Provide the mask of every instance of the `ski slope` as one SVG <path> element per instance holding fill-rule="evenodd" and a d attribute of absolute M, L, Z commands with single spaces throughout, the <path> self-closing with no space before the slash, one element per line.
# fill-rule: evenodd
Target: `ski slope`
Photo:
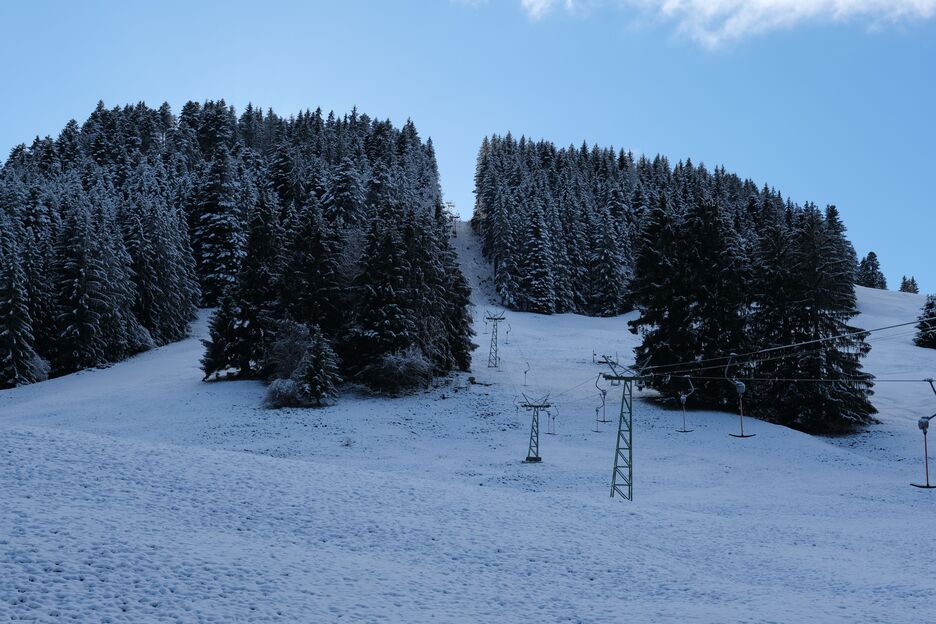
<path fill-rule="evenodd" d="M 463 224 L 456 239 L 464 270 L 476 289 L 476 386 L 463 374 L 414 396 L 389 401 L 349 391 L 336 406 L 321 410 L 267 410 L 260 407 L 265 388 L 258 382 L 203 383 L 197 366 L 208 317 L 195 324 L 192 337 L 113 366 L 0 393 L 0 621 L 75 622 L 919 622 L 936 621 L 935 493 L 908 487 L 923 476 L 918 416 L 936 412 L 936 398 L 926 384 L 878 384 L 874 398 L 882 423 L 848 438 L 817 438 L 749 419 L 744 427 L 757 436 L 741 441 L 726 435 L 737 430 L 736 415 L 691 410 L 689 435 L 674 432 L 681 414 L 654 402 L 636 401 L 634 502 L 608 497 L 615 432 L 611 423 L 594 432 L 597 395 L 592 351 L 628 356 L 636 340 L 626 329 L 626 320 L 510 313 L 501 329 L 501 368 L 488 370 L 483 318 L 489 286 L 475 240 Z M 906 329 L 875 334 L 866 368 L 881 378 L 936 377 L 936 351 L 915 348 Z M 860 327 L 877 327 L 916 318 L 923 297 L 859 289 Z M 559 408 L 554 435 L 541 435 L 542 465 L 525 465 L 530 415 L 517 407 L 517 398 L 548 393 Z M 611 388 L 608 413 L 614 415 L 619 394 Z"/>

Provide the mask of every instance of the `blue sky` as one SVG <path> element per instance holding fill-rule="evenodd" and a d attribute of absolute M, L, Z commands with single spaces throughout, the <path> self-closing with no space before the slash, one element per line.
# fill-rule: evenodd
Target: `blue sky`
<path fill-rule="evenodd" d="M 936 0 L 466 0 L 299 2 L 189 2 L 54 2 L 4 3 L 0 8 L 0 51 L 4 89 L 0 153 L 39 134 L 57 133 L 70 118 L 85 119 L 100 98 L 109 106 L 142 100 L 154 106 L 167 100 L 177 112 L 184 101 L 223 98 L 241 109 L 249 100 L 283 114 L 318 106 L 341 113 L 356 105 L 364 112 L 399 123 L 410 117 L 436 144 L 444 192 L 465 215 L 471 211 L 474 160 L 483 135 L 508 131 L 567 144 L 585 141 L 716 165 L 778 188 L 797 201 L 838 204 L 860 255 L 875 249 L 893 288 L 903 273 L 915 275 L 925 291 L 936 292 L 933 183 L 936 178 Z"/>

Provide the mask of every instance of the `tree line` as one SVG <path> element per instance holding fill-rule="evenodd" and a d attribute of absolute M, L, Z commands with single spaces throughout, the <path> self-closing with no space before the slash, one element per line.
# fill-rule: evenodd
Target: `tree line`
<path fill-rule="evenodd" d="M 717 168 L 712 171 L 688 161 L 671 166 L 664 156 L 650 159 L 627 152 L 583 146 L 558 149 L 550 142 L 507 136 L 486 137 L 480 148 L 476 172 L 476 208 L 472 223 L 481 236 L 484 254 L 493 262 L 495 287 L 505 306 L 541 313 L 568 312 L 608 316 L 636 308 L 640 313 L 629 325 L 643 339 L 636 351 L 637 367 L 655 371 L 648 383 L 666 397 L 688 390 L 691 376 L 696 404 L 717 409 L 738 405 L 731 377 L 750 380 L 744 403 L 756 416 L 814 433 L 846 431 L 872 421 L 875 410 L 871 403 L 873 377 L 862 371 L 860 362 L 870 347 L 849 322 L 857 313 L 854 289 L 859 262 L 835 206 L 796 205 L 776 191 Z M 746 353 L 801 342 L 811 343 L 791 356 L 729 358 L 730 353 Z"/>
<path fill-rule="evenodd" d="M 10 387 L 117 361 L 135 353 L 185 337 L 199 307 L 216 307 L 203 363 L 205 375 L 281 378 L 292 396 L 285 402 L 318 403 L 334 396 L 337 382 L 354 379 L 378 387 L 396 388 L 470 365 L 469 291 L 449 242 L 449 217 L 443 209 L 433 145 L 421 139 L 411 121 L 398 128 L 354 111 L 342 117 L 309 110 L 287 119 L 250 105 L 239 115 L 222 100 L 185 104 L 177 117 L 166 103 L 154 110 L 143 103 L 108 109 L 101 102 L 83 125 L 71 120 L 57 138 L 46 137 L 13 149 L 0 172 L 0 387 Z"/>

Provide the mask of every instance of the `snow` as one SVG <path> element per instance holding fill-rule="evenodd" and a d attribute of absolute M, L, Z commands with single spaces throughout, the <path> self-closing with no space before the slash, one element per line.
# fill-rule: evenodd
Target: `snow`
<path fill-rule="evenodd" d="M 0 393 L 0 619 L 43 622 L 424 622 L 906 622 L 936 621 L 933 527 L 935 493 L 908 487 L 922 478 L 922 444 L 915 420 L 936 411 L 936 398 L 927 384 L 880 383 L 874 398 L 882 422 L 859 436 L 820 439 L 748 418 L 744 428 L 757 437 L 735 440 L 736 415 L 690 410 L 690 434 L 675 433 L 681 413 L 645 400 L 636 401 L 635 501 L 609 498 L 615 426 L 594 433 L 594 409 L 599 403 L 592 352 L 617 352 L 624 360 L 635 343 L 623 317 L 607 319 L 511 313 L 501 327 L 500 370 L 486 369 L 488 336 L 482 319 L 490 286 L 474 239 L 463 225 L 456 239 L 464 268 L 475 289 L 478 349 L 472 375 L 491 386 L 470 385 L 465 374 L 415 396 L 391 400 L 347 392 L 336 406 L 320 410 L 262 409 L 263 385 L 256 382 L 202 382 L 198 364 L 208 318 L 201 317 L 190 339 L 149 352 L 104 370 L 85 372 Z M 881 378 L 921 378 L 936 374 L 936 351 L 916 348 L 907 329 L 875 335 L 866 367 Z M 859 288 L 860 327 L 877 327 L 916 318 L 924 297 Z M 534 398 L 548 391 L 559 408 L 556 436 L 541 435 L 542 465 L 524 465 L 530 416 L 515 405 L 523 392 Z M 615 416 L 620 393 L 610 389 L 608 413 Z"/>

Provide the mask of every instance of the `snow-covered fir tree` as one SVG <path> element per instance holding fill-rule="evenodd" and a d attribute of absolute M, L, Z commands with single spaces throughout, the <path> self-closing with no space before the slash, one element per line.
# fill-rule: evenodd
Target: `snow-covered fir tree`
<path fill-rule="evenodd" d="M 108 308 L 108 302 L 105 291 L 107 278 L 98 243 L 95 241 L 91 207 L 83 194 L 77 194 L 65 209 L 63 229 L 60 233 L 56 253 L 56 295 L 55 299 L 57 332 L 53 362 L 56 372 L 71 372 L 104 364 L 103 342 L 101 320 Z"/>
<path fill-rule="evenodd" d="M 688 298 L 691 288 L 688 255 L 682 242 L 681 219 L 665 194 L 661 194 L 647 217 L 641 247 L 636 259 L 634 277 L 631 287 L 631 295 L 639 311 L 639 317 L 628 323 L 632 332 L 641 334 L 642 342 L 634 352 L 638 368 L 670 366 L 682 362 L 693 359 L 694 329 L 690 324 L 693 302 Z M 686 381 L 665 377 L 655 380 L 655 388 L 669 395 L 685 389 Z"/>
<path fill-rule="evenodd" d="M 229 290 L 237 305 L 233 321 L 234 343 L 232 348 L 236 358 L 236 367 L 241 376 L 256 376 L 263 367 L 263 352 L 272 330 L 271 326 L 277 295 L 277 285 L 282 234 L 279 222 L 279 208 L 277 196 L 270 189 L 264 189 L 260 194 L 247 224 L 247 239 L 236 282 Z"/>
<path fill-rule="evenodd" d="M 936 295 L 927 295 L 926 299 L 918 320 L 917 331 L 914 342 L 918 346 L 928 348 L 936 348 Z"/>
<path fill-rule="evenodd" d="M 292 377 L 298 386 L 303 400 L 316 406 L 322 406 L 325 402 L 337 398 L 338 386 L 341 381 L 337 357 L 328 340 L 317 325 L 310 328 L 307 347 Z"/>
<path fill-rule="evenodd" d="M 857 329 L 847 323 L 858 313 L 852 281 L 852 263 L 843 243 L 843 233 L 836 222 L 831 223 L 813 206 L 808 206 L 796 218 L 791 234 L 793 269 L 788 276 L 781 275 L 774 288 L 783 288 L 790 278 L 794 280 L 789 291 L 794 294 L 784 306 L 785 324 L 791 331 L 782 337 L 783 344 L 811 343 L 808 348 L 790 350 L 789 354 L 755 363 L 754 372 L 757 377 L 771 380 L 758 384 L 755 410 L 771 420 L 811 432 L 831 433 L 847 431 L 872 421 L 876 411 L 870 402 L 873 377 L 862 371 L 860 361 L 871 349 Z M 756 332 L 770 331 L 765 325 L 757 325 Z M 823 380 L 803 383 L 794 380 Z"/>
<path fill-rule="evenodd" d="M 748 285 L 751 277 L 750 264 L 741 240 L 724 208 L 714 201 L 706 198 L 698 198 L 695 204 L 688 209 L 681 225 L 681 239 L 682 253 L 686 254 L 686 292 L 677 293 L 689 303 L 688 326 L 692 340 L 688 352 L 693 354 L 693 358 L 709 360 L 727 353 L 748 351 L 748 319 L 751 300 Z M 727 383 L 704 380 L 697 384 L 697 400 L 713 404 L 724 403 L 734 399 L 734 390 Z"/>
<path fill-rule="evenodd" d="M 407 277 L 408 271 L 402 240 L 392 221 L 383 219 L 373 220 L 368 236 L 360 272 L 356 282 L 355 313 L 351 336 L 354 349 L 359 355 L 358 362 L 364 367 L 383 354 L 403 352 L 416 342 L 416 315 Z"/>
<path fill-rule="evenodd" d="M 219 376 L 230 371 L 237 372 L 242 360 L 237 350 L 239 343 L 239 335 L 237 323 L 241 312 L 230 289 L 222 295 L 218 308 L 212 315 L 209 326 L 209 339 L 201 341 L 206 350 L 200 361 L 204 375 L 203 379 L 208 380 L 212 375 Z"/>
<path fill-rule="evenodd" d="M 859 262 L 855 283 L 860 286 L 877 289 L 887 289 L 886 280 L 881 270 L 879 261 L 875 252 L 871 251 Z"/>
<path fill-rule="evenodd" d="M 917 294 L 919 293 L 919 288 L 914 276 L 907 278 L 906 276 L 902 276 L 900 285 L 899 290 L 901 292 Z"/>
<path fill-rule="evenodd" d="M 43 380 L 48 376 L 49 364 L 34 350 L 35 342 L 28 303 L 27 276 L 23 269 L 21 253 L 13 231 L 16 226 L 0 218 L 0 388 L 8 388 Z"/>
<path fill-rule="evenodd" d="M 284 250 L 284 259 L 279 277 L 278 309 L 284 317 L 304 323 L 315 323 L 330 335 L 337 335 L 345 321 L 345 305 L 349 299 L 342 267 L 340 230 L 327 225 L 317 201 L 313 197 L 297 219 L 296 228 Z"/>
<path fill-rule="evenodd" d="M 555 287 L 553 271 L 554 262 L 551 237 L 542 208 L 537 202 L 528 208 L 527 220 L 524 225 L 522 238 L 524 248 L 518 270 L 518 295 L 524 309 L 534 312 L 550 314 L 555 311 Z"/>
<path fill-rule="evenodd" d="M 202 299 L 203 304 L 209 306 L 215 305 L 224 290 L 235 282 L 240 259 L 243 253 L 243 239 L 242 222 L 237 210 L 236 194 L 237 190 L 236 170 L 226 147 L 219 147 L 196 194 L 196 211 L 193 217 L 194 226 L 192 230 L 193 249 L 201 281 Z"/>
<path fill-rule="evenodd" d="M 324 214 L 331 223 L 345 224 L 357 222 L 365 217 L 364 192 L 359 173 L 350 157 L 345 157 L 332 173 L 330 177 L 330 183 L 321 201 Z"/>

